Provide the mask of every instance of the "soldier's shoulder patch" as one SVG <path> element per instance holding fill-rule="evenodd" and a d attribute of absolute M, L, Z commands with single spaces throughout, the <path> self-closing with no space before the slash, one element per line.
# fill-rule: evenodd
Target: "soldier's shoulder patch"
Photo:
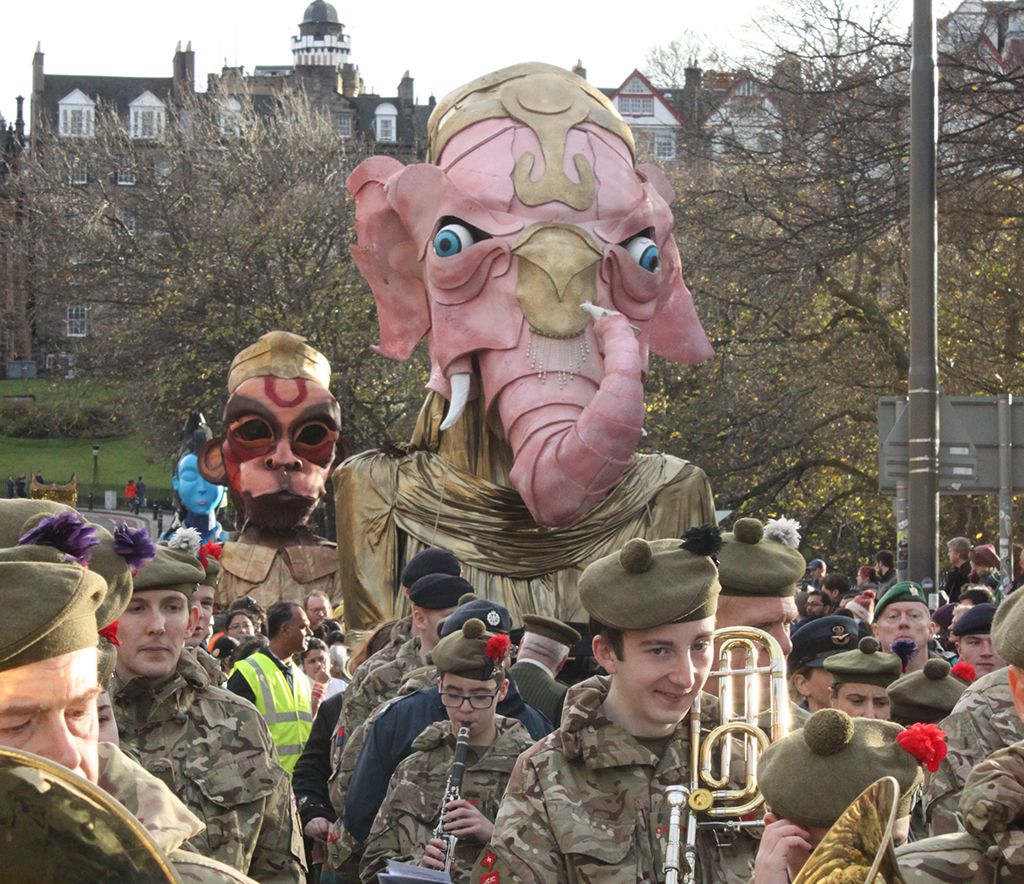
<path fill-rule="evenodd" d="M 489 870 L 493 868 L 494 863 L 496 859 L 496 855 L 489 849 L 487 849 L 484 854 L 481 860 L 481 864 L 484 868 Z"/>

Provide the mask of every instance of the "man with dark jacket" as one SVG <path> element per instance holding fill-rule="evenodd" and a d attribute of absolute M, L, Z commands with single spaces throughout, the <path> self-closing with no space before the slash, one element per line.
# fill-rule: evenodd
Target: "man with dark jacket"
<path fill-rule="evenodd" d="M 327 784 L 332 772 L 331 758 L 332 746 L 335 740 L 344 697 L 342 693 L 330 697 L 322 702 L 314 719 L 310 736 L 294 769 L 292 777 L 292 785 L 304 834 L 307 839 L 307 864 L 323 862 L 326 857 L 327 838 L 331 825 L 338 817 L 332 805 Z"/>

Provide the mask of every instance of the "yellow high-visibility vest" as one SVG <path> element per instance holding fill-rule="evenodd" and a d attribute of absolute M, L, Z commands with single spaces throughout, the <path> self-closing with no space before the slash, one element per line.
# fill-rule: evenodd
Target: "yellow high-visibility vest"
<path fill-rule="evenodd" d="M 310 684 L 304 673 L 293 663 L 288 664 L 293 672 L 293 688 L 289 688 L 286 678 L 276 663 L 264 654 L 256 653 L 234 665 L 234 670 L 241 673 L 255 695 L 255 705 L 263 716 L 277 749 L 281 765 L 291 775 L 311 732 L 312 720 Z"/>

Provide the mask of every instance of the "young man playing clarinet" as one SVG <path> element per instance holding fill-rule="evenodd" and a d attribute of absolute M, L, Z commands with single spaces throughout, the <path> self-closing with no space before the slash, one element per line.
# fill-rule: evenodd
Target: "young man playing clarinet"
<path fill-rule="evenodd" d="M 473 619 L 438 643 L 431 654 L 438 671 L 438 685 L 449 720 L 429 725 L 413 744 L 415 752 L 398 766 L 370 833 L 360 868 L 360 877 L 364 884 L 371 884 L 391 859 L 443 870 L 449 849 L 448 839 L 456 838 L 449 870 L 453 883 L 467 884 L 474 860 L 491 837 L 494 819 L 517 757 L 534 742 L 520 722 L 496 714 L 495 707 L 509 690 L 504 665 L 509 643 L 507 636 L 487 633 L 482 621 Z M 462 726 L 468 726 L 465 768 L 459 783 L 453 769 Z"/>

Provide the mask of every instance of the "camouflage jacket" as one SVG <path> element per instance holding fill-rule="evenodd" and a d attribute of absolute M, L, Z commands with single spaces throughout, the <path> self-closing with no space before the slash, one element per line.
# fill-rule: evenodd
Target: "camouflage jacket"
<path fill-rule="evenodd" d="M 378 873 L 386 870 L 388 859 L 417 864 L 427 843 L 433 836 L 452 765 L 456 740 L 448 720 L 429 726 L 414 742 L 415 753 L 401 762 L 393 777 L 386 797 L 376 817 L 360 866 L 360 877 L 364 884 L 373 884 Z M 471 747 L 460 795 L 475 805 L 485 817 L 493 822 L 517 757 L 534 743 L 525 727 L 517 720 L 496 716 L 497 737 L 481 756 L 474 757 L 476 747 Z M 470 872 L 483 844 L 472 839 L 461 839 L 456 846 L 452 877 L 454 884 L 468 884 Z"/>
<path fill-rule="evenodd" d="M 224 685 L 226 681 L 226 676 L 220 664 L 219 660 L 211 655 L 202 645 L 190 650 L 206 673 L 209 680 L 212 685 L 220 687 Z"/>
<path fill-rule="evenodd" d="M 381 713 L 397 699 L 433 685 L 436 680 L 436 667 L 427 666 L 410 672 L 403 681 L 396 696 L 376 707 L 366 719 L 353 733 L 346 735 L 342 724 L 332 747 L 332 773 L 328 785 L 332 805 L 338 815 L 337 821 L 333 823 L 330 837 L 333 843 L 328 864 L 331 868 L 342 870 L 345 880 L 353 880 L 358 874 L 358 862 L 362 852 L 362 844 L 353 838 L 344 829 L 343 816 L 348 788 L 366 736 Z"/>
<path fill-rule="evenodd" d="M 602 707 L 610 682 L 607 677 L 594 677 L 576 686 L 567 696 L 561 727 L 520 755 L 496 819 L 492 841 L 477 861 L 472 879 L 498 884 L 516 880 L 528 884 L 617 884 L 655 884 L 664 880 L 664 862 L 668 836 L 669 809 L 665 797 L 666 786 L 688 784 L 689 735 L 687 718 L 680 723 L 660 759 L 606 717 Z M 698 831 L 696 882 L 746 882 L 750 878 L 756 847 L 754 840 L 741 833 L 727 847 L 717 848 L 713 834 Z"/>
<path fill-rule="evenodd" d="M 923 804 L 931 835 L 964 831 L 958 811 L 958 804 L 964 783 L 974 766 L 998 750 L 1024 739 L 1024 725 L 1017 714 L 1009 687 L 1006 669 L 1000 669 L 978 679 L 962 694 L 952 713 L 938 725 L 947 733 L 948 754 L 941 762 L 938 772 L 929 774 L 926 781 Z"/>
<path fill-rule="evenodd" d="M 253 705 L 224 689 L 211 686 L 202 668 L 189 653 L 181 653 L 176 673 L 161 685 L 153 686 L 142 676 L 125 683 L 114 675 L 112 697 L 121 741 L 148 771 L 163 781 L 207 826 L 189 842 L 197 851 L 254 876 L 264 884 L 303 881 L 303 851 L 301 831 L 291 794 L 290 780 L 280 764 L 266 725 Z"/>
<path fill-rule="evenodd" d="M 899 867 L 905 881 L 909 884 L 1020 884 L 1020 869 L 1014 869 L 1000 860 L 991 846 L 969 834 L 961 832 L 936 836 L 905 844 L 895 850 Z"/>
<path fill-rule="evenodd" d="M 354 732 L 377 706 L 395 696 L 405 675 L 424 666 L 420 653 L 421 643 L 419 637 L 412 637 L 399 646 L 390 660 L 381 661 L 364 671 L 362 677 L 354 680 L 347 688 L 342 715 L 346 734 Z M 394 646 L 390 646 L 378 653 L 382 654 Z M 365 662 L 370 663 L 377 655 Z"/>
<path fill-rule="evenodd" d="M 185 884 L 222 884 L 229 881 L 238 884 L 256 884 L 252 880 L 231 867 L 188 851 L 186 841 L 203 831 L 203 823 L 179 801 L 165 784 L 122 753 L 112 743 L 99 743 L 99 786 L 123 805 L 143 826 L 157 845 L 166 855 Z"/>
<path fill-rule="evenodd" d="M 329 784 L 333 806 L 340 815 L 343 810 L 345 797 L 350 779 L 366 735 L 379 715 L 397 698 L 433 686 L 438 675 L 434 666 L 424 666 L 407 673 L 394 696 L 376 706 L 359 726 L 352 732 L 345 731 L 343 719 L 339 724 L 339 729 L 332 750 L 332 774 Z M 348 699 L 346 690 L 346 704 Z"/>

